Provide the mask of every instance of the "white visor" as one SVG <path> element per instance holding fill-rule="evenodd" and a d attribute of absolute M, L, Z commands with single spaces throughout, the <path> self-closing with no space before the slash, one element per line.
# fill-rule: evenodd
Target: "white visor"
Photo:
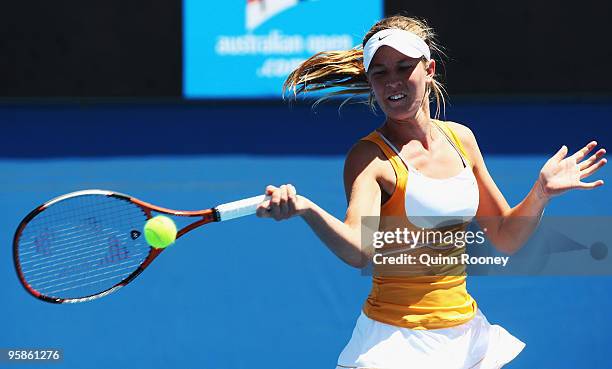
<path fill-rule="evenodd" d="M 374 34 L 368 41 L 364 47 L 363 52 L 363 63 L 366 71 L 368 71 L 369 66 L 377 50 L 382 46 L 388 46 L 409 57 L 416 58 L 424 57 L 428 60 L 430 60 L 430 50 L 426 43 L 417 35 L 408 31 L 397 29 L 385 29 Z"/>

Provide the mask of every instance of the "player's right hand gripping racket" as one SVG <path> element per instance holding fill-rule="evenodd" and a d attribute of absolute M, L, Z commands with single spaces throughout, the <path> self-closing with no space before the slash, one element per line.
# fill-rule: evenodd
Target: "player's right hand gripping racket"
<path fill-rule="evenodd" d="M 152 217 L 152 212 L 185 217 L 193 217 L 198 219 L 177 232 L 177 238 L 206 223 L 217 222 L 254 214 L 258 205 L 269 197 L 263 195 L 221 205 L 209 209 L 197 211 L 179 211 L 164 208 L 147 203 L 127 195 L 105 190 L 85 190 L 67 194 L 49 201 L 30 212 L 19 224 L 13 240 L 13 254 L 17 275 L 27 291 L 38 299 L 53 303 L 72 303 L 88 301 L 105 296 L 128 284 L 138 276 L 165 248 L 154 248 L 148 245 L 142 232 L 145 222 Z"/>

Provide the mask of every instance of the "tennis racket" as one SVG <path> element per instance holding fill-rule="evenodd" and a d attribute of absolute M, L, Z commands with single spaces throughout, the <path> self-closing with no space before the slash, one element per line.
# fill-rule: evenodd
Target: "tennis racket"
<path fill-rule="evenodd" d="M 52 303 L 73 303 L 89 301 L 111 294 L 132 281 L 166 248 L 152 248 L 144 238 L 143 228 L 147 220 L 153 217 L 153 212 L 182 217 L 190 217 L 197 220 L 177 231 L 177 238 L 204 224 L 229 220 L 255 213 L 257 206 L 270 197 L 263 195 L 225 204 L 208 209 L 196 211 L 177 211 L 156 206 L 124 194 L 103 190 L 84 190 L 63 195 L 49 201 L 33 210 L 21 221 L 14 235 L 13 246 L 14 263 L 19 280 L 29 293 L 40 300 Z"/>

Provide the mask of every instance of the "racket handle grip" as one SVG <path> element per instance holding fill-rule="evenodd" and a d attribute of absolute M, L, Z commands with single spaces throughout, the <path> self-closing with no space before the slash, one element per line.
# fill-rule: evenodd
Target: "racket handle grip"
<path fill-rule="evenodd" d="M 261 195 L 236 201 L 219 205 L 215 209 L 217 212 L 219 221 L 224 221 L 236 218 L 250 215 L 255 214 L 257 206 L 262 202 L 271 198 L 269 195 Z"/>

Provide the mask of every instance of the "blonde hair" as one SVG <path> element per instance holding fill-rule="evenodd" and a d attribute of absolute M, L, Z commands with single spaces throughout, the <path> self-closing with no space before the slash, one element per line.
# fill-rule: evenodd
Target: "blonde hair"
<path fill-rule="evenodd" d="M 283 85 L 282 95 L 286 96 L 287 91 L 292 91 L 295 99 L 299 93 L 331 89 L 335 89 L 316 101 L 315 106 L 322 101 L 334 96 L 349 95 L 342 103 L 341 107 L 352 99 L 361 95 L 368 94 L 368 98 L 365 102 L 375 111 L 375 100 L 367 79 L 363 63 L 363 47 L 374 34 L 385 29 L 402 29 L 416 34 L 424 40 L 432 52 L 441 56 L 445 56 L 441 48 L 436 42 L 434 30 L 428 26 L 425 20 L 401 15 L 395 15 L 383 19 L 374 24 L 366 34 L 363 40 L 362 45 L 349 50 L 319 52 L 303 62 L 288 76 Z M 433 91 L 436 104 L 435 118 L 437 119 L 445 105 L 445 88 L 433 75 L 432 82 L 427 82 L 427 96 Z"/>

